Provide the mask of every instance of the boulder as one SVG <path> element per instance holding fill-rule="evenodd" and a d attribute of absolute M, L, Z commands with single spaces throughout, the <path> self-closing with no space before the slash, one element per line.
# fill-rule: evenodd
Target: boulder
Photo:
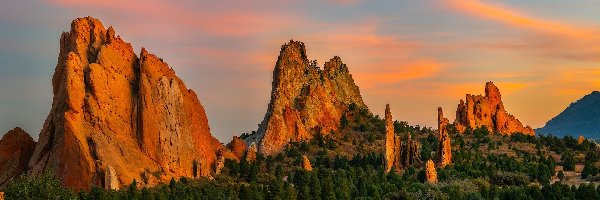
<path fill-rule="evenodd" d="M 0 187 L 4 187 L 10 180 L 17 177 L 26 171 L 28 162 L 35 148 L 36 143 L 29 134 L 20 128 L 18 126 L 4 134 L 0 140 Z"/>

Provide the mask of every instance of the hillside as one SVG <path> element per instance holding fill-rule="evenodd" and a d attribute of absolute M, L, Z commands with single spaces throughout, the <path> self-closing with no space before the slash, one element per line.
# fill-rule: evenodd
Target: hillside
<path fill-rule="evenodd" d="M 542 134 L 552 134 L 558 136 L 563 136 L 570 135 L 574 137 L 581 135 L 587 138 L 600 138 L 600 92 L 595 91 L 572 103 L 563 111 L 558 115 L 547 122 L 544 127 L 535 130 L 536 132 Z"/>

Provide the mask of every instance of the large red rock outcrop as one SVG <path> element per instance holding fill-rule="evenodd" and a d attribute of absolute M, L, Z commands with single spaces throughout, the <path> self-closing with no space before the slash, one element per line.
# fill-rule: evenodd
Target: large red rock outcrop
<path fill-rule="evenodd" d="M 485 88 L 485 96 L 466 94 L 466 101 L 461 100 L 457 108 L 455 124 L 457 128 L 460 132 L 464 132 L 468 128 L 475 129 L 482 126 L 487 128 L 492 133 L 497 132 L 501 134 L 508 135 L 518 132 L 528 135 L 535 135 L 534 131 L 531 127 L 527 126 L 524 127 L 522 123 L 512 115 L 507 113 L 501 100 L 501 95 L 499 89 L 491 82 L 487 82 Z"/>
<path fill-rule="evenodd" d="M 163 60 L 142 49 L 139 58 L 134 52 L 132 46 L 116 36 L 113 27 L 105 29 L 100 21 L 90 17 L 76 19 L 72 22 L 70 32 L 63 33 L 60 40 L 60 52 L 52 81 L 54 98 L 51 109 L 40 134 L 39 141 L 29 162 L 30 174 L 39 174 L 43 171 L 52 169 L 56 175 L 66 185 L 76 189 L 89 189 L 93 185 L 105 186 L 114 182 L 106 183 L 107 169 L 120 185 L 129 184 L 135 179 L 142 185 L 142 175 L 152 171 L 163 175 L 157 179 L 168 180 L 172 177 L 192 177 L 208 174 L 216 159 L 216 152 L 224 147 L 211 135 L 205 112 L 194 91 L 188 89 L 183 82 Z"/>
<path fill-rule="evenodd" d="M 442 108 L 438 106 L 438 148 L 436 152 L 438 161 L 438 166 L 443 167 L 452 163 L 452 159 L 451 142 L 450 137 L 447 130 L 447 125 L 449 124 L 449 120 L 448 119 L 444 117 Z"/>
<path fill-rule="evenodd" d="M 16 177 L 20 175 L 26 171 L 28 162 L 34 150 L 36 143 L 29 134 L 20 128 L 17 127 L 12 130 L 8 131 L 0 140 L 0 187 L 4 187 L 11 179 Z"/>
<path fill-rule="evenodd" d="M 353 104 L 360 108 L 366 108 L 360 94 L 359 88 L 355 85 L 352 77 L 346 65 L 337 56 L 325 63 L 323 71 L 313 62 L 309 62 L 304 44 L 296 41 L 291 41 L 282 46 L 273 74 L 271 98 L 268 109 L 262 122 L 259 126 L 257 133 L 246 139 L 247 143 L 258 142 L 260 154 L 271 155 L 282 151 L 287 143 L 305 140 L 312 138 L 314 134 L 328 134 L 340 127 L 340 118 L 349 105 Z"/>
<path fill-rule="evenodd" d="M 401 141 L 398 135 L 395 134 L 394 130 L 394 126 L 389 104 L 387 104 L 385 111 L 385 125 L 386 135 L 384 155 L 384 160 L 385 172 L 389 172 L 393 167 L 397 170 L 401 169 L 400 159 L 401 149 Z"/>

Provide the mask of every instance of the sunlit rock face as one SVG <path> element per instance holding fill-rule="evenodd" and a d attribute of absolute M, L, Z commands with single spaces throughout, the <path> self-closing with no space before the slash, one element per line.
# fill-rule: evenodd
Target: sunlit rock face
<path fill-rule="evenodd" d="M 482 126 L 487 128 L 492 133 L 496 132 L 501 134 L 508 135 L 518 132 L 528 135 L 535 135 L 534 131 L 530 126 L 525 126 L 517 119 L 512 115 L 507 113 L 502 102 L 499 89 L 491 82 L 487 82 L 485 88 L 485 96 L 466 94 L 466 101 L 461 100 L 456 111 L 456 119 L 454 123 L 459 131 L 463 132 L 468 128 L 474 129 Z"/>
<path fill-rule="evenodd" d="M 0 139 L 0 187 L 4 187 L 11 179 L 17 177 L 26 171 L 28 162 L 34 150 L 36 143 L 29 134 L 20 128 L 16 127 L 3 135 L 2 139 Z"/>
<path fill-rule="evenodd" d="M 90 189 L 91 185 L 109 186 L 106 188 L 119 188 L 115 185 L 129 184 L 135 179 L 142 185 L 168 180 L 172 177 L 194 177 L 199 173 L 208 174 L 216 159 L 216 152 L 224 147 L 216 139 L 211 136 L 205 112 L 194 91 L 188 89 L 171 68 L 161 59 L 143 49 L 138 57 L 134 52 L 131 45 L 116 35 L 112 27 L 105 29 L 100 21 L 90 17 L 76 19 L 72 22 L 70 31 L 62 34 L 60 41 L 60 51 L 52 82 L 54 96 L 52 106 L 39 137 L 39 141 L 29 162 L 30 174 L 36 175 L 46 170 L 53 170 L 57 177 L 66 185 L 76 189 Z M 198 170 L 194 163 L 200 162 L 207 166 Z M 142 175 L 151 173 L 161 175 L 142 178 Z M 158 179 L 144 183 L 148 179 Z"/>
<path fill-rule="evenodd" d="M 436 152 L 437 154 L 438 164 L 440 167 L 444 167 L 452 163 L 452 159 L 451 142 L 450 137 L 448 133 L 447 128 L 449 121 L 448 119 L 444 117 L 442 108 L 438 107 L 438 148 Z"/>
<path fill-rule="evenodd" d="M 271 155 L 282 151 L 287 143 L 300 141 L 312 138 L 314 134 L 326 135 L 340 127 L 340 118 L 349 105 L 353 104 L 360 108 L 366 108 L 359 91 L 346 65 L 342 62 L 340 57 L 334 57 L 324 64 L 324 69 L 320 69 L 316 64 L 309 61 L 306 54 L 305 46 L 302 42 L 291 41 L 282 46 L 273 74 L 271 98 L 266 115 L 260 125 L 257 133 L 246 139 L 247 144 L 255 142 L 259 145 L 259 152 L 266 155 Z"/>
<path fill-rule="evenodd" d="M 398 170 L 401 169 L 400 157 L 401 153 L 401 141 L 398 135 L 395 134 L 393 120 L 389 104 L 385 108 L 385 126 L 386 134 L 384 154 L 384 160 L 385 172 L 389 172 L 393 167 Z"/>
<path fill-rule="evenodd" d="M 310 161 L 307 156 L 304 155 L 302 159 L 302 163 L 301 164 L 303 169 L 307 171 L 312 171 L 313 168 L 312 167 Z"/>
<path fill-rule="evenodd" d="M 425 173 L 426 177 L 425 181 L 429 183 L 437 183 L 437 174 L 435 166 L 433 161 L 431 159 L 426 162 L 425 171 L 426 169 Z"/>

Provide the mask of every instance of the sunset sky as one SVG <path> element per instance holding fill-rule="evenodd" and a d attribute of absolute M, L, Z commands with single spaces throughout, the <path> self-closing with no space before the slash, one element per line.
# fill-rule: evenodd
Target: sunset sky
<path fill-rule="evenodd" d="M 3 1 L 0 10 L 0 133 L 20 125 L 36 139 L 51 106 L 52 94 L 51 78 L 57 61 L 60 33 L 70 29 L 70 22 L 77 17 L 92 16 L 101 20 L 106 27 L 113 26 L 118 34 L 139 52 L 142 46 L 166 61 L 192 90 L 196 91 L 207 112 L 212 134 L 225 143 L 234 135 L 255 130 L 265 114 L 270 96 L 272 72 L 281 45 L 292 39 L 302 41 L 306 44 L 309 59 L 317 59 L 320 65 L 337 55 L 347 64 L 369 108 L 376 114 L 382 115 L 386 103 L 390 103 L 395 119 L 426 126 L 436 126 L 436 107 L 441 106 L 452 122 L 458 101 L 467 93 L 482 94 L 486 81 L 494 81 L 501 90 L 506 109 L 527 125 L 538 128 L 573 102 L 600 87 L 600 3 L 596 0 L 565 1 L 561 0 L 530 1 L 522 0 L 500 1 L 442 0 L 407 1 L 389 0 L 372 1 L 352 0 L 294 0 L 236 1 L 76 0 Z"/>

